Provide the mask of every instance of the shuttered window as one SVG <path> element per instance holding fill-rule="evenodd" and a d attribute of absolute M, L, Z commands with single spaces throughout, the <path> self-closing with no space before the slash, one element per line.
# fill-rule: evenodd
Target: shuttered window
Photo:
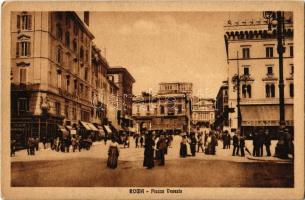
<path fill-rule="evenodd" d="M 32 28 L 32 17 L 31 15 L 23 14 L 22 15 L 18 15 L 17 18 L 17 29 L 27 30 L 31 30 Z"/>

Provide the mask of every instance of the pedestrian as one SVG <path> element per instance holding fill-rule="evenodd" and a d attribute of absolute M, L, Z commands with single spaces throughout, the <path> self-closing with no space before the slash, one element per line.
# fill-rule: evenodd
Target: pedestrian
<path fill-rule="evenodd" d="M 144 152 L 144 157 L 143 166 L 146 167 L 148 168 L 146 169 L 150 169 L 154 167 L 154 149 L 155 143 L 152 137 L 152 133 L 150 132 L 148 132 L 145 139 Z"/>
<path fill-rule="evenodd" d="M 112 169 L 113 169 L 117 168 L 118 162 L 119 153 L 119 149 L 118 145 L 119 146 L 114 137 L 111 140 L 108 151 L 108 155 L 107 166 L 108 167 Z"/>
<path fill-rule="evenodd" d="M 243 158 L 245 155 L 245 151 L 244 153 L 245 145 L 245 138 L 242 134 L 240 137 L 239 144 L 241 155 Z"/>
<path fill-rule="evenodd" d="M 204 152 L 203 143 L 203 141 L 202 134 L 200 134 L 199 133 L 198 138 L 197 144 L 198 144 L 197 148 L 197 152 L 199 152 L 199 149 L 203 150 L 201 151 Z"/>
<path fill-rule="evenodd" d="M 204 141 L 204 146 L 207 146 L 207 141 L 209 136 L 207 132 L 205 130 Z"/>
<path fill-rule="evenodd" d="M 252 142 L 253 146 L 253 150 L 252 155 L 256 157 L 257 156 L 259 156 L 260 152 L 259 154 L 258 139 L 258 133 L 256 129 L 253 134 L 253 136 L 252 140 L 253 140 Z"/>
<path fill-rule="evenodd" d="M 30 149 L 31 143 L 30 145 L 31 141 L 31 137 L 28 137 L 27 144 L 27 152 L 29 156 L 31 152 Z"/>
<path fill-rule="evenodd" d="M 14 156 L 15 156 L 15 152 L 16 146 L 15 147 L 16 143 L 16 140 L 12 139 L 11 140 L 11 157 Z"/>
<path fill-rule="evenodd" d="M 32 136 L 30 139 L 30 155 L 35 155 L 35 146 L 36 148 L 35 140 Z"/>
<path fill-rule="evenodd" d="M 271 156 L 270 147 L 271 143 L 271 139 L 268 129 L 267 130 L 266 128 L 265 133 L 264 139 L 265 138 L 264 144 L 266 148 L 266 153 L 268 157 Z"/>
<path fill-rule="evenodd" d="M 46 149 L 46 137 L 44 135 L 42 138 L 42 141 L 44 149 Z"/>
<path fill-rule="evenodd" d="M 171 148 L 173 147 L 171 145 L 173 140 L 173 135 L 171 133 L 169 136 L 169 142 L 168 147 Z"/>
<path fill-rule="evenodd" d="M 142 135 L 140 137 L 140 146 L 142 149 L 143 145 L 144 139 Z"/>
<path fill-rule="evenodd" d="M 197 141 L 194 133 L 191 134 L 190 143 L 190 147 L 191 155 L 194 156 L 195 156 L 196 152 L 196 147 Z"/>
<path fill-rule="evenodd" d="M 227 145 L 227 137 L 225 132 L 224 132 L 221 137 L 222 139 L 223 145 L 223 149 L 226 149 Z"/>
<path fill-rule="evenodd" d="M 138 144 L 139 140 L 139 136 L 137 134 L 135 137 L 135 144 L 136 146 L 134 147 L 138 148 L 140 146 Z"/>
<path fill-rule="evenodd" d="M 186 147 L 187 142 L 186 135 L 184 135 L 183 134 L 182 139 L 180 143 L 180 157 L 181 157 L 185 158 L 187 155 L 187 145 Z"/>
<path fill-rule="evenodd" d="M 232 156 L 239 155 L 239 140 L 237 135 L 235 131 L 233 138 L 233 151 Z"/>
<path fill-rule="evenodd" d="M 211 147 L 210 151 L 212 151 L 210 153 L 211 155 L 215 155 L 216 153 L 216 147 L 218 144 L 217 140 L 217 136 L 214 131 L 209 132 L 211 133 Z"/>
<path fill-rule="evenodd" d="M 40 138 L 36 137 L 35 142 L 35 148 L 37 152 L 39 149 L 39 139 Z"/>
<path fill-rule="evenodd" d="M 231 136 L 227 130 L 226 133 L 227 141 L 226 139 L 227 143 L 227 148 L 230 149 L 231 143 Z"/>
<path fill-rule="evenodd" d="M 159 160 L 159 164 L 160 166 L 164 166 L 165 164 L 165 155 L 166 143 L 165 139 L 163 135 L 161 135 L 157 143 L 157 156 L 158 154 L 157 158 L 159 158 L 156 160 Z"/>
<path fill-rule="evenodd" d="M 262 157 L 263 155 L 263 146 L 265 142 L 264 133 L 263 129 L 260 129 L 258 136 L 258 150 L 259 148 L 258 156 Z"/>
<path fill-rule="evenodd" d="M 72 150 L 74 153 L 77 147 L 76 144 L 76 139 L 74 135 L 73 135 L 71 139 Z"/>

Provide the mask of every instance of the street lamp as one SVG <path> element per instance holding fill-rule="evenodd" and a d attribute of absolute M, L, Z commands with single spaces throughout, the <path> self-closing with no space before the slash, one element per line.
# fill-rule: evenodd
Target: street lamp
<path fill-rule="evenodd" d="M 284 91 L 283 70 L 283 54 L 285 51 L 285 47 L 283 46 L 284 36 L 284 12 L 280 11 L 275 11 L 277 12 L 271 11 L 266 11 L 264 12 L 263 13 L 263 17 L 268 20 L 267 21 L 268 25 L 268 29 L 269 33 L 271 31 L 272 33 L 272 27 L 276 27 L 277 35 L 277 50 L 279 58 L 279 95 L 280 123 L 279 121 L 280 128 L 280 132 L 282 133 L 284 129 L 286 124 L 285 121 L 285 112 Z M 280 136 L 279 141 L 280 144 L 282 144 L 284 138 Z M 288 152 L 286 150 L 286 153 L 284 153 L 283 152 L 282 157 L 286 157 L 288 156 Z"/>
<path fill-rule="evenodd" d="M 238 50 L 237 52 L 237 74 L 236 74 L 232 77 L 232 81 L 234 85 L 234 89 L 236 86 L 237 90 L 237 116 L 238 114 L 237 119 L 237 129 L 240 130 L 241 128 L 241 124 L 242 118 L 240 108 L 240 82 L 239 65 L 239 59 Z"/>

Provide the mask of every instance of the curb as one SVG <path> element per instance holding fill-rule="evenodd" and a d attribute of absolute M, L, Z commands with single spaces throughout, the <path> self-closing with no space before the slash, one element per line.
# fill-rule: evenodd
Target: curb
<path fill-rule="evenodd" d="M 247 156 L 247 159 L 252 160 L 254 160 L 262 162 L 266 162 L 279 163 L 293 163 L 293 159 L 281 159 L 272 157 L 266 158 L 268 157 L 264 158 L 266 157 L 259 157 Z"/>

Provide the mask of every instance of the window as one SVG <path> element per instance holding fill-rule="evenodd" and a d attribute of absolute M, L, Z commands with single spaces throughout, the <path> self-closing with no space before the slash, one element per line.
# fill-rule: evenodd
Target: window
<path fill-rule="evenodd" d="M 26 78 L 27 80 L 27 75 L 26 77 L 27 73 L 26 68 L 21 68 L 20 71 L 20 84 L 26 84 L 26 80 L 27 82 Z"/>
<path fill-rule="evenodd" d="M 294 97 L 294 84 L 292 83 L 289 84 L 289 89 L 290 97 Z"/>
<path fill-rule="evenodd" d="M 76 21 L 74 24 L 73 30 L 75 37 L 78 33 L 78 27 Z"/>
<path fill-rule="evenodd" d="M 57 87 L 60 88 L 61 88 L 61 72 L 57 73 Z"/>
<path fill-rule="evenodd" d="M 164 106 L 162 104 L 160 107 L 160 113 L 163 114 L 165 113 L 164 108 Z"/>
<path fill-rule="evenodd" d="M 67 14 L 66 17 L 66 24 L 67 28 L 70 28 L 71 25 L 69 16 Z"/>
<path fill-rule="evenodd" d="M 294 56 L 293 47 L 294 46 L 290 46 L 290 57 L 293 57 Z"/>
<path fill-rule="evenodd" d="M 242 48 L 243 56 L 244 59 L 249 58 L 250 58 L 250 49 L 248 48 Z"/>
<path fill-rule="evenodd" d="M 32 44 L 28 41 L 24 41 L 20 42 L 17 42 L 16 49 L 16 57 L 29 57 L 31 52 L 31 45 L 29 44 Z"/>
<path fill-rule="evenodd" d="M 267 75 L 273 75 L 273 67 L 272 66 L 268 66 L 267 69 Z"/>
<path fill-rule="evenodd" d="M 294 65 L 290 65 L 290 74 L 293 75 L 294 73 Z"/>
<path fill-rule="evenodd" d="M 243 98 L 251 98 L 252 93 L 252 89 L 251 85 L 249 85 L 243 84 L 242 87 L 242 92 Z"/>
<path fill-rule="evenodd" d="M 267 98 L 272 97 L 272 98 L 275 97 L 275 86 L 272 82 L 272 84 L 268 83 L 270 84 L 266 84 L 265 87 L 266 96 Z"/>
<path fill-rule="evenodd" d="M 68 120 L 69 118 L 69 106 L 67 105 L 65 105 L 65 116 Z"/>
<path fill-rule="evenodd" d="M 70 78 L 68 74 L 66 81 L 66 91 L 69 92 L 70 82 Z"/>
<path fill-rule="evenodd" d="M 57 63 L 61 63 L 62 61 L 62 50 L 59 46 L 57 49 L 57 55 L 56 59 Z"/>
<path fill-rule="evenodd" d="M 84 79 L 87 80 L 88 80 L 88 68 L 85 68 L 85 72 L 84 77 L 85 75 Z"/>
<path fill-rule="evenodd" d="M 181 114 L 182 112 L 182 105 L 180 104 L 176 107 L 178 107 L 178 114 Z"/>
<path fill-rule="evenodd" d="M 266 47 L 266 57 L 268 58 L 272 58 L 273 56 L 273 47 Z"/>
<path fill-rule="evenodd" d="M 138 115 L 140 111 L 140 106 L 138 104 L 137 106 L 137 111 Z"/>
<path fill-rule="evenodd" d="M 25 98 L 19 98 L 17 103 L 18 107 L 18 113 L 19 115 L 23 114 L 28 111 L 29 106 L 28 104 L 28 100 Z"/>
<path fill-rule="evenodd" d="M 66 36 L 65 41 L 66 39 L 65 43 L 66 41 L 66 45 L 69 49 L 70 47 L 70 33 L 68 32 L 66 32 Z"/>
<path fill-rule="evenodd" d="M 58 40 L 62 40 L 62 29 L 59 23 L 58 25 L 57 23 L 56 28 L 56 37 Z"/>
<path fill-rule="evenodd" d="M 56 115 L 61 115 L 61 106 L 59 102 L 55 102 L 55 107 Z"/>
<path fill-rule="evenodd" d="M 84 35 L 82 31 L 80 33 L 80 38 L 83 43 L 84 37 Z"/>
<path fill-rule="evenodd" d="M 20 28 L 23 30 L 31 30 L 32 28 L 32 16 L 30 15 L 24 14 L 22 15 L 18 15 L 17 18 L 17 29 L 21 29 Z"/>
<path fill-rule="evenodd" d="M 249 75 L 247 76 L 251 75 L 249 73 L 249 67 L 244 67 L 244 75 Z"/>
<path fill-rule="evenodd" d="M 147 112 L 151 111 L 150 110 L 150 106 L 148 104 L 147 106 Z"/>
<path fill-rule="evenodd" d="M 82 46 L 81 45 L 80 52 L 80 59 L 83 59 L 84 57 L 84 50 Z"/>
<path fill-rule="evenodd" d="M 75 38 L 73 41 L 73 51 L 76 52 L 77 52 L 77 43 Z"/>
<path fill-rule="evenodd" d="M 76 118 L 76 109 L 77 108 L 73 107 L 72 112 L 73 116 L 73 120 L 76 120 L 77 116 Z"/>

